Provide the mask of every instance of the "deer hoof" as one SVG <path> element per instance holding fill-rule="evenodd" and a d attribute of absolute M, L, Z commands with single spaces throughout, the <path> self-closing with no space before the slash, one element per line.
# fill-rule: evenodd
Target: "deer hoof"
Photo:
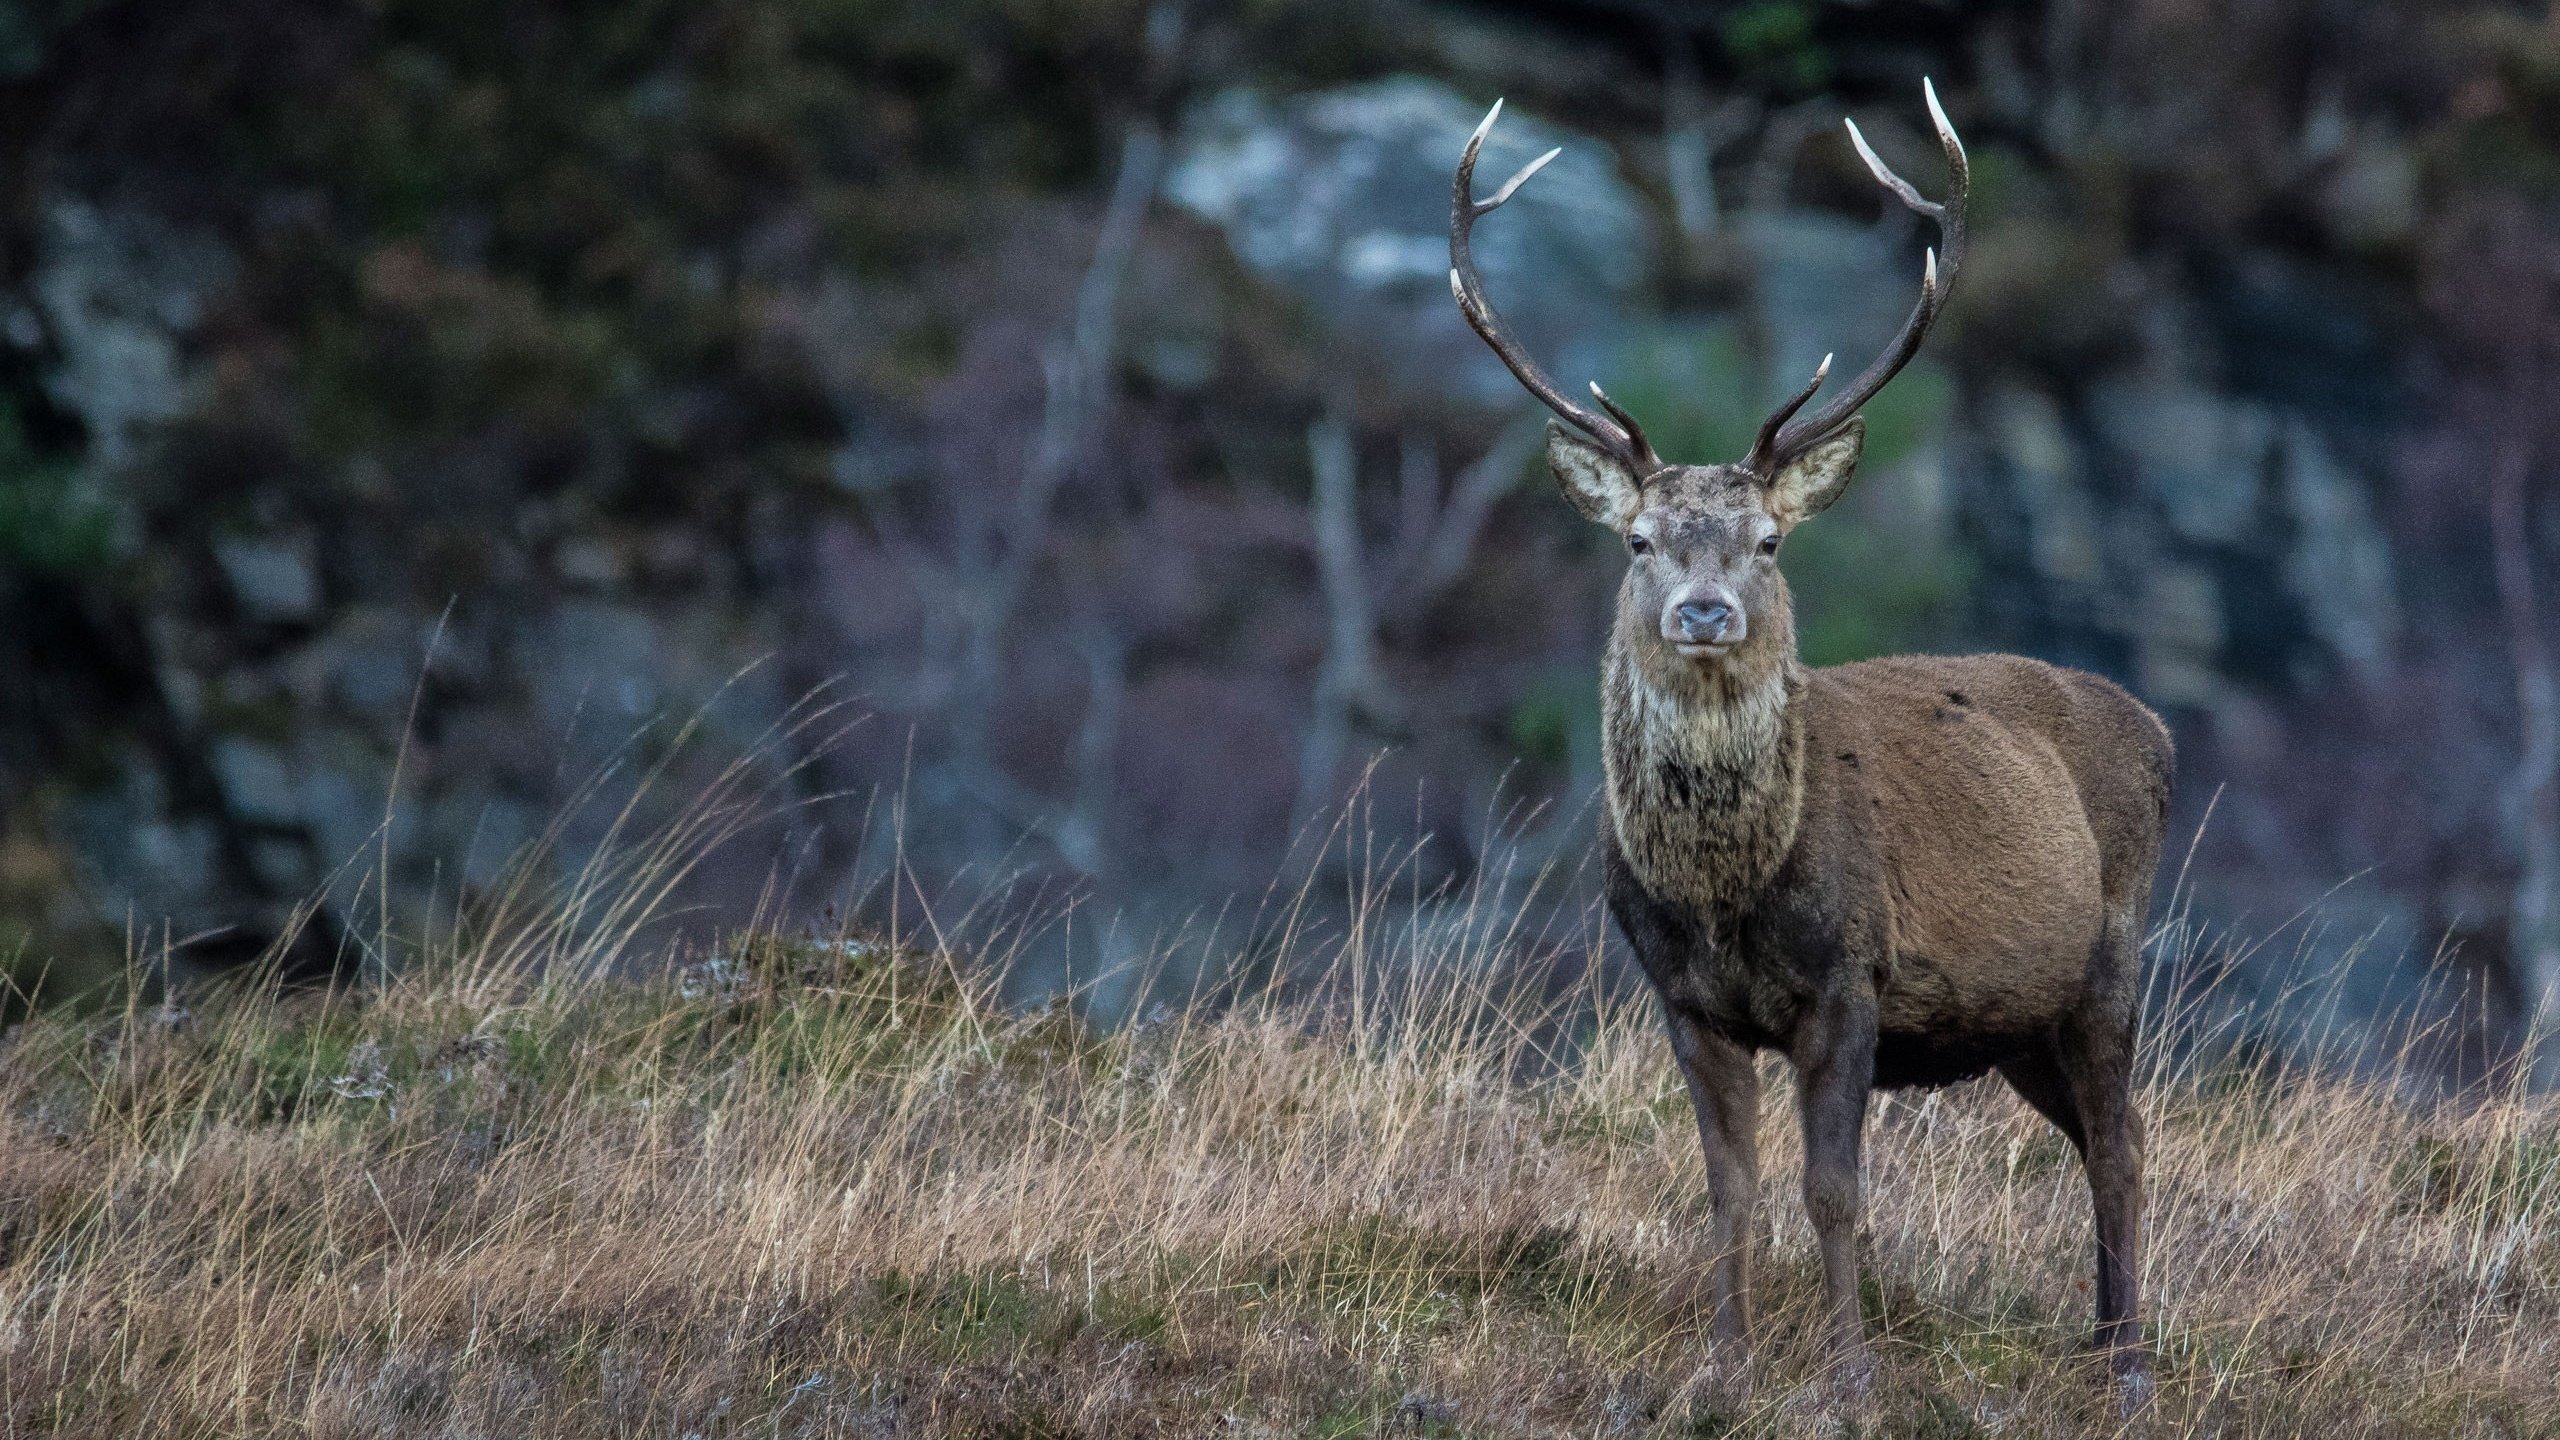
<path fill-rule="evenodd" d="M 2141 1350 L 2128 1348 L 2117 1352 L 2110 1359 L 2112 1386 L 2119 1417 L 2129 1419 L 2148 1409 L 2157 1393 L 2150 1356 Z"/>
<path fill-rule="evenodd" d="M 1841 1352 L 1833 1364 L 1829 1378 L 1829 1388 L 1836 1403 L 1849 1408 L 1862 1407 L 1871 1397 L 1876 1387 L 1877 1367 L 1872 1351 L 1863 1342 Z"/>
<path fill-rule="evenodd" d="M 1730 1406 L 1747 1402 L 1757 1389 L 1761 1378 L 1757 1358 L 1746 1344 L 1735 1342 L 1714 1344 L 1706 1362 L 1697 1369 L 1681 1387 L 1680 1398 L 1691 1406 L 1710 1405 Z"/>

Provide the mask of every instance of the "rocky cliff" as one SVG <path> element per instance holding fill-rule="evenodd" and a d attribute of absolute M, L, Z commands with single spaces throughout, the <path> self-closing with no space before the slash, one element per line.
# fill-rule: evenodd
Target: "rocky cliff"
<path fill-rule="evenodd" d="M 2351 876 L 2306 955 L 2353 978 L 2360 1010 L 2476 969 L 2518 998 L 2506 929 L 2532 816 L 2508 803 L 2525 719 L 2464 446 L 2487 432 L 2444 403 L 2511 317 L 2446 302 L 2444 224 L 2507 196 L 2534 225 L 2560 166 L 2560 47 L 2498 6 L 2421 21 L 2386 7 L 1995 6 L 1757 4 L 1651 16 L 1611 6 L 821 6 L 759 0 L 709 13 L 459 5 L 41 6 L 10 22 L 0 309 L 0 914 L 29 960 L 160 944 L 213 964 L 295 934 L 308 965 L 353 964 L 381 886 L 463 902 L 520 873 L 571 877 L 615 835 L 631 780 L 660 766 L 644 818 L 724 783 L 738 842 L 684 882 L 715 906 L 885 903 L 900 863 L 926 888 L 1086 891 L 1130 918 L 1085 964 L 1268 879 L 1356 789 L 1373 854 L 1403 854 L 1418 893 L 1487 865 L 1578 854 L 1593 771 L 1589 679 L 1614 565 L 1533 474 L 1534 422 L 1446 303 L 1446 171 L 1486 101 L 1511 97 L 1490 170 L 1555 143 L 1567 154 L 1483 232 L 1490 283 L 1560 374 L 1600 377 L 1682 456 L 1737 454 L 1766 403 L 1828 349 L 1859 356 L 1890 331 L 1917 275 L 1920 240 L 1836 134 L 1844 112 L 1929 190 L 1917 80 L 1934 73 L 1977 157 L 1977 248 L 1941 341 L 1875 408 L 1871 471 L 1789 558 L 1817 661 L 1906 647 L 2012 647 L 2105 671 L 2161 706 L 2180 733 L 2200 915 L 2257 934 Z M 2526 573 L 2550 587 L 2560 540 L 2547 469 L 2525 463 Z"/>

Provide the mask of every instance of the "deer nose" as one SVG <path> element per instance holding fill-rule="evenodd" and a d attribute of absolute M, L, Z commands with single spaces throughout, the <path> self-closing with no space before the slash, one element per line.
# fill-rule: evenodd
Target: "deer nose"
<path fill-rule="evenodd" d="M 1731 603 L 1720 599 L 1682 602 L 1677 609 L 1680 638 L 1688 644 L 1721 644 L 1740 639 L 1744 627 L 1740 615 Z"/>

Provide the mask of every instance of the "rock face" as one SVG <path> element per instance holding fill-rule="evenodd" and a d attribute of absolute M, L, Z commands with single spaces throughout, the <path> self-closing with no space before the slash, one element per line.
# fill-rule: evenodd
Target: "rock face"
<path fill-rule="evenodd" d="M 465 606 L 447 623 L 296 523 L 259 524 L 216 525 L 151 620 L 155 674 L 201 772 L 138 748 L 123 752 L 118 783 L 80 796 L 60 817 L 100 907 L 169 916 L 178 930 L 274 932 L 298 900 L 333 883 L 351 904 L 387 835 L 411 882 L 446 873 L 484 885 L 538 835 L 577 777 L 607 769 L 635 731 L 720 693 L 737 656 L 758 646 L 751 622 L 697 596 L 658 606 L 633 592 L 664 560 L 664 542 L 600 531 L 561 536 L 521 607 Z M 1983 579 L 1967 639 L 2073 657 L 2129 679 L 2156 703 L 2263 729 L 2266 698 L 2331 666 L 2377 664 L 2396 621 L 2388 550 L 2371 517 L 2370 488 L 2299 410 L 2177 377 L 2102 380 L 2074 403 L 2014 383 L 1986 386 L 1949 418 L 1921 416 L 1917 456 L 1885 457 L 1834 525 L 1870 527 L 1888 548 L 1943 547 L 1949 505 L 2009 520 L 1966 527 Z M 1349 347 L 1416 402 L 1523 409 L 1516 385 L 1458 320 L 1445 288 L 1447 166 L 1480 116 L 1472 102 L 1433 80 L 1402 77 L 1278 102 L 1239 90 L 1208 100 L 1186 123 L 1163 189 L 1169 202 L 1216 225 L 1240 261 L 1316 310 L 1330 345 Z M 1703 393 L 1723 409 L 1701 443 L 1726 445 L 1827 349 L 1855 356 L 1889 336 L 1909 301 L 1908 233 L 1811 211 L 1745 212 L 1735 225 L 1751 270 L 1749 329 L 1769 339 L 1758 362 L 1735 368 L 1723 317 L 1644 315 L 1653 221 L 1602 143 L 1512 111 L 1487 150 L 1486 183 L 1553 144 L 1566 153 L 1483 230 L 1479 254 L 1500 301 L 1560 374 L 1605 373 L 1683 405 Z M 47 384 L 107 440 L 91 463 L 102 476 L 129 465 L 142 436 L 194 404 L 206 381 L 182 359 L 221 252 L 158 221 L 67 200 L 57 205 L 37 288 L 58 359 Z M 786 707 L 769 684 L 729 687 L 721 714 L 740 748 Z M 1953 448 L 1971 491 L 1951 502 L 1936 458 Z M 433 734 L 403 734 L 420 699 Z M 557 863 L 573 869 L 582 852 L 573 830 Z M 1928 361 L 1897 395 L 1925 389 Z"/>
<path fill-rule="evenodd" d="M 229 284 L 235 269 L 229 249 L 220 239 L 162 218 L 149 210 L 111 206 L 70 195 L 55 195 L 43 208 L 43 247 L 26 289 L 36 317 L 58 353 L 44 384 L 55 401 L 78 416 L 90 438 L 95 462 L 109 471 L 132 461 L 148 429 L 184 415 L 201 396 L 200 377 L 189 370 L 179 348 L 203 316 L 208 300 Z"/>
<path fill-rule="evenodd" d="M 2372 674 L 2396 637 L 2399 610 L 2388 540 L 2374 516 L 2381 477 L 2352 468 L 2302 412 L 2190 385 L 2129 380 L 2096 385 L 2075 417 L 2046 392 L 2006 387 L 1983 396 L 1965 441 L 1975 448 L 1984 515 L 2007 514 L 2006 528 L 1977 524 L 1976 537 L 2023 643 L 2080 654 L 2128 678 L 2156 703 L 2211 712 L 2229 698 L 2307 689 L 2340 668 Z"/>
<path fill-rule="evenodd" d="M 587 65 L 595 21 L 520 27 L 485 0 L 454 0 L 489 25 L 354 7 L 295 50 L 302 9 L 164 32 L 230 48 L 236 72 L 168 52 L 129 96 L 112 11 L 56 78 L 95 105 L 159 103 L 116 136 L 27 138 L 0 334 L 0 517 L 35 513 L 80 543 L 1 544 L 0 931 L 22 913 L 10 875 L 64 876 L 93 932 L 273 938 L 317 892 L 316 952 L 354 954 L 384 854 L 407 894 L 487 893 L 527 853 L 545 884 L 575 876 L 615 831 L 614 796 L 665 761 L 655 820 L 725 774 L 771 785 L 750 846 L 694 875 L 698 896 L 750 905 L 785 871 L 809 900 L 878 897 L 885 867 L 1093 890 L 1104 908 L 1205 915 L 1291 864 L 1292 821 L 1369 775 L 1386 835 L 1441 882 L 1487 873 L 1489 814 L 1538 812 L 1539 857 L 1582 855 L 1594 749 L 1590 678 L 1618 557 L 1539 477 L 1530 402 L 1457 316 L 1445 282 L 1451 169 L 1494 93 L 1513 96 L 1479 168 L 1480 193 L 1551 145 L 1564 153 L 1476 235 L 1495 301 L 1560 382 L 1599 378 L 1677 459 L 1728 459 L 1827 350 L 1854 370 L 1901 322 L 1927 239 L 1836 139 L 1843 108 L 1929 193 L 1942 173 L 1910 121 L 1915 40 L 1832 45 L 1873 7 L 1826 7 L 1795 58 L 1707 54 L 1736 92 L 1666 142 L 1656 53 L 1612 30 L 1574 53 L 1502 16 L 1386 7 L 1392 44 L 1345 18 L 1210 36 L 1160 115 L 1134 103 L 1143 45 L 1102 9 L 1050 6 L 1056 28 L 992 43 L 981 11 L 924 6 L 892 35 L 767 0 L 705 37 L 650 36 L 629 64 Z M 1870 463 L 1850 495 L 1787 552 L 1816 660 L 1911 648 L 2017 648 L 2116 675 L 2172 715 L 2191 822 L 2226 781 L 2196 879 L 2232 912 L 2278 913 L 2360 867 L 2346 767 L 2408 768 L 2426 707 L 2385 705 L 2418 653 L 2484 692 L 2478 577 L 2431 571 L 2392 488 L 2415 342 L 2408 273 L 2433 183 L 2399 130 L 2340 108 L 2242 133 L 2214 153 L 2128 141 L 2181 127 L 2042 73 L 2015 16 L 1903 15 L 1982 75 L 1947 98 L 1977 142 L 1983 211 L 1946 333 L 1870 409 Z M 2499 875 L 2402 876 L 2358 913 L 2395 934 L 2425 934 L 2424 895 L 2496 893 Z M 1168 137 L 1149 213 L 1122 231 L 1103 224 L 1127 135 Z M 831 680 L 873 721 L 819 758 L 794 699 Z M 2125 220 L 2155 189 L 2192 202 L 2152 228 Z M 2255 178 L 2226 151 L 2283 149 Z"/>
<path fill-rule="evenodd" d="M 581 815 L 579 787 L 631 764 L 692 707 L 721 698 L 709 725 L 734 757 L 778 716 L 769 686 L 734 677 L 760 651 L 750 618 L 687 603 L 652 603 L 606 581 L 647 572 L 666 548 L 643 538 L 588 535 L 560 548 L 558 573 L 506 603 L 441 606 L 411 589 L 399 539 L 348 526 L 326 534 L 286 474 L 256 476 L 223 495 L 150 495 L 176 429 L 202 414 L 213 382 L 195 347 L 236 266 L 223 241 L 141 209 L 60 196 L 49 202 L 17 346 L 41 357 L 44 393 L 79 422 L 90 443 L 77 492 L 109 497 L 139 619 L 133 653 L 39 654 L 35 664 L 96 672 L 140 699 L 61 720 L 78 748 L 55 752 L 67 773 L 22 778 L 0 821 L 29 819 L 64 855 L 89 917 L 108 917 L 146 952 L 168 940 L 199 959 L 236 960 L 299 928 L 306 964 L 342 963 L 389 856 L 393 883 L 411 893 L 492 884 L 537 840 L 550 852 L 538 875 L 573 875 L 593 854 L 613 815 Z M 64 606 L 63 580 L 34 581 L 29 606 Z M 491 557 L 520 550 L 516 536 L 487 536 Z M 612 598 L 578 598 L 570 590 L 614 588 Z"/>
<path fill-rule="evenodd" d="M 1508 404 L 1517 385 L 1467 328 L 1448 298 L 1450 175 L 1484 107 L 1433 79 L 1398 77 L 1276 101 L 1248 89 L 1222 92 L 1189 116 L 1163 191 L 1170 202 L 1220 227 L 1238 260 L 1308 300 L 1348 346 L 1373 356 L 1399 382 L 1422 394 L 1444 393 L 1480 404 Z M 1564 151 L 1474 236 L 1474 255 L 1507 320 L 1558 370 L 1580 373 L 1605 352 L 1651 266 L 1653 231 L 1640 199 L 1620 176 L 1610 145 L 1552 126 L 1511 105 L 1483 147 L 1476 178 L 1479 196 L 1489 195 L 1518 168 L 1553 147 Z"/>

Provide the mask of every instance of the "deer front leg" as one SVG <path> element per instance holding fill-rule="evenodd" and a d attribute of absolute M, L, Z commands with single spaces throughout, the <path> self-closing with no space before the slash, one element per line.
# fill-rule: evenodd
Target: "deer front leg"
<path fill-rule="evenodd" d="M 1861 1201 L 1861 1148 L 1866 1105 L 1872 1083 L 1877 1032 L 1872 998 L 1834 997 L 1826 1001 L 1793 1048 L 1791 1058 L 1797 1071 L 1804 1152 L 1803 1199 L 1822 1259 L 1827 1330 L 1838 1377 L 1851 1391 L 1863 1391 L 1872 1379 L 1875 1365 L 1865 1340 L 1858 1303 L 1856 1237 Z"/>
<path fill-rule="evenodd" d="M 1747 1344 L 1749 1321 L 1749 1269 L 1760 1177 L 1756 1139 L 1759 1095 L 1758 1075 L 1750 1052 L 1708 1029 L 1698 1019 L 1666 1004 L 1665 1011 L 1672 1047 L 1692 1099 L 1705 1160 L 1712 1215 L 1710 1222 L 1712 1316 L 1711 1335 L 1720 1344 L 1739 1349 Z"/>

